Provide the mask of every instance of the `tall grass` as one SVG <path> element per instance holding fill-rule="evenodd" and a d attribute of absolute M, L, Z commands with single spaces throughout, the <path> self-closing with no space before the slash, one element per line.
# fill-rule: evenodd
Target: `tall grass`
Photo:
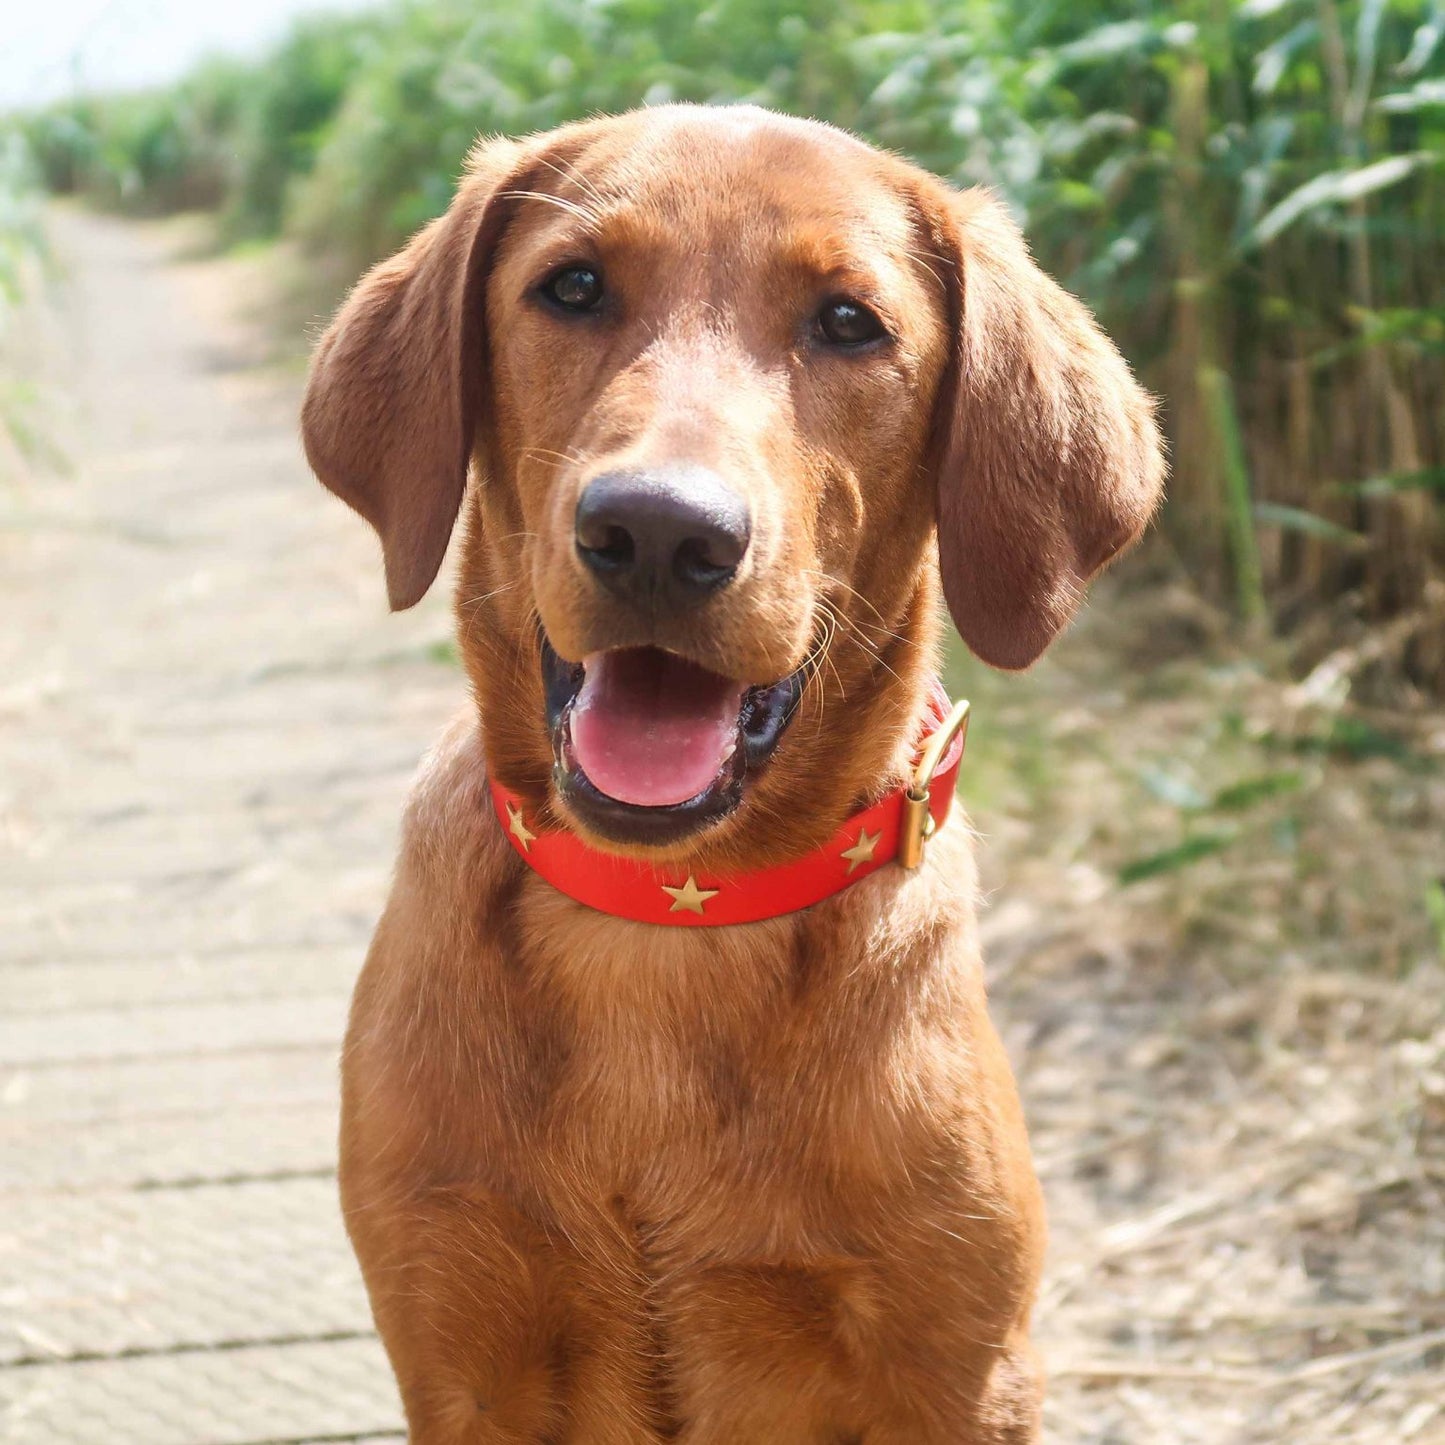
<path fill-rule="evenodd" d="M 836 121 L 959 181 L 996 185 L 1021 213 L 1042 261 L 1088 298 L 1165 403 L 1175 474 L 1164 534 L 1205 594 L 1300 634 L 1307 661 L 1365 625 L 1395 619 L 1393 674 L 1445 694 L 1445 98 L 1445 0 L 1178 0 L 1174 5 L 938 0 L 758 0 L 538 0 L 529 6 L 472 0 L 397 0 L 365 16 L 305 21 L 259 66 L 209 65 L 164 94 L 71 104 L 31 119 L 29 130 L 53 186 L 140 208 L 217 204 L 230 236 L 287 234 L 310 253 L 322 291 L 353 275 L 446 206 L 464 151 L 478 132 L 527 132 L 593 112 L 675 99 L 752 101 Z"/>

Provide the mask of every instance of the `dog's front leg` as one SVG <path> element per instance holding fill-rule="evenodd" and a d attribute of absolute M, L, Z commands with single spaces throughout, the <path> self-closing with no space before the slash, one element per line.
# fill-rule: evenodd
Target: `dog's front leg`
<path fill-rule="evenodd" d="M 649 1359 L 648 1341 L 624 1270 L 606 1258 L 588 1258 L 483 1189 L 451 1187 L 402 1197 L 362 1185 L 352 1176 L 343 1190 L 348 1226 L 368 1287 L 376 1321 L 399 1382 L 412 1445 L 652 1445 L 660 1441 L 639 1362 Z"/>
<path fill-rule="evenodd" d="M 835 1265 L 827 1268 L 710 1269 L 678 1283 L 671 1301 L 680 1361 L 679 1395 L 685 1422 L 679 1445 L 1003 1445 L 1033 1445 L 1038 1439 L 1042 1381 L 1024 1331 L 1013 1331 L 1000 1346 L 979 1344 L 996 1325 L 964 1308 L 934 1314 L 924 1289 L 913 1290 L 913 1301 L 891 1309 L 870 1270 Z"/>

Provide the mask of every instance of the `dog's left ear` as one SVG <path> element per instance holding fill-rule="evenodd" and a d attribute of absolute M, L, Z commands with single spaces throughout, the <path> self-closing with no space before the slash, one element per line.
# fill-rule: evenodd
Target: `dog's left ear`
<path fill-rule="evenodd" d="M 1088 580 L 1143 532 L 1160 499 L 1165 468 L 1151 400 L 1084 307 L 1037 268 L 1007 211 L 984 190 L 945 194 L 932 209 L 945 257 L 952 260 L 955 353 L 940 401 L 936 505 L 941 571 L 947 603 L 960 634 L 979 658 L 1002 669 L 1029 667 L 1074 615 Z"/>
<path fill-rule="evenodd" d="M 417 234 L 400 253 L 376 266 L 358 283 L 323 336 L 314 355 L 301 414 L 306 457 L 320 480 L 371 523 L 381 539 L 391 608 L 409 608 L 426 593 L 441 565 L 464 492 L 481 406 L 486 356 L 484 305 L 485 279 L 502 220 L 499 191 L 515 169 L 522 147 L 499 139 L 475 150 L 449 211 Z"/>

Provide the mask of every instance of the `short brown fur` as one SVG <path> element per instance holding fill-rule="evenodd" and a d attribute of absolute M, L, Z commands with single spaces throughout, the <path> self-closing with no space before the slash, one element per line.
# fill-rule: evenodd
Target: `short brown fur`
<path fill-rule="evenodd" d="M 410 806 L 394 888 L 356 992 L 344 1063 L 342 1202 L 417 1445 L 631 1445 L 675 1439 L 689 1445 L 1017 1445 L 1037 1439 L 1040 1381 L 1026 1338 L 1044 1241 L 1043 1214 L 1014 1083 L 984 1004 L 970 838 L 960 821 L 942 830 L 916 874 L 889 867 L 809 911 L 734 929 L 670 929 L 601 916 L 558 894 L 514 856 L 489 809 L 488 774 L 522 795 L 543 826 L 588 829 L 553 792 L 538 665 L 538 622 L 563 657 L 642 643 L 671 648 L 738 680 L 761 684 L 814 660 L 798 717 L 737 811 L 690 842 L 650 852 L 704 870 L 764 866 L 819 846 L 906 767 L 935 661 L 939 577 L 962 636 L 989 663 L 1026 667 L 1070 617 L 1089 578 L 1144 528 L 1163 476 L 1151 405 L 1085 311 L 1035 268 L 1005 212 L 829 128 L 749 110 L 663 107 L 477 150 L 449 213 L 359 284 L 317 350 L 303 422 L 316 473 L 379 530 L 393 605 L 411 605 L 434 579 L 458 511 L 466 505 L 456 610 L 461 648 L 477 702 L 427 762 Z M 581 485 L 605 466 L 672 460 L 708 465 L 749 499 L 755 539 L 735 584 L 688 616 L 646 616 L 608 603 L 575 559 L 571 519 Z M 868 302 L 893 338 L 864 357 L 825 353 L 807 328 L 820 303 L 841 292 Z M 535 302 L 537 279 L 579 259 L 603 267 L 616 302 L 601 318 L 560 319 Z"/>

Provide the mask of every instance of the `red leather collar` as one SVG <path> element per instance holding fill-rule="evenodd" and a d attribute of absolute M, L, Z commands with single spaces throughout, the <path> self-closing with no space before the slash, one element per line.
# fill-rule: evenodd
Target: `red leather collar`
<path fill-rule="evenodd" d="M 871 806 L 853 815 L 824 847 L 794 861 L 773 867 L 726 874 L 690 869 L 684 864 L 657 866 L 645 861 L 598 851 L 569 831 L 536 831 L 521 797 L 490 781 L 496 816 L 513 848 L 531 868 L 564 894 L 600 912 L 637 921 L 672 926 L 717 926 L 759 921 L 804 909 L 862 880 L 896 858 L 908 823 L 910 784 L 893 790 Z M 967 729 L 958 729 L 921 797 L 914 797 L 913 810 L 921 824 L 924 806 L 935 830 L 948 818 Z M 951 707 L 941 684 L 935 684 L 920 754 L 950 718 Z"/>

